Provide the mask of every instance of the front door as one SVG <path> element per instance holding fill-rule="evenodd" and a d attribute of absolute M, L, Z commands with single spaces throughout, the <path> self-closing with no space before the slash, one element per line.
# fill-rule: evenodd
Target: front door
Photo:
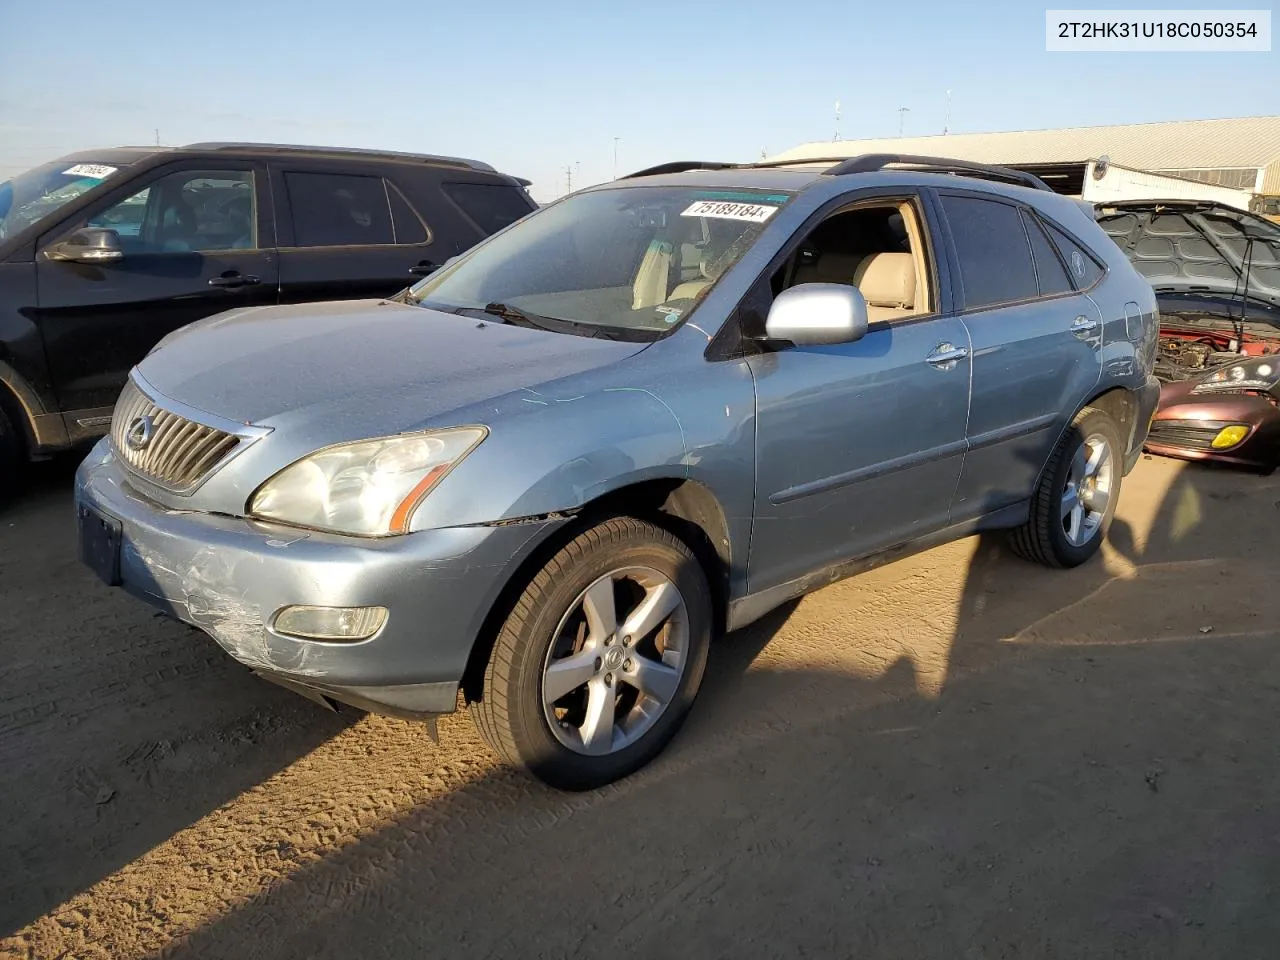
<path fill-rule="evenodd" d="M 38 316 L 54 387 L 73 436 L 99 432 L 129 372 L 163 336 L 191 322 L 229 309 L 277 302 L 277 269 L 262 174 L 249 164 L 177 165 L 164 168 L 148 179 L 128 185 L 74 223 L 64 224 L 41 240 L 41 250 L 81 226 L 113 228 L 119 235 L 124 258 L 108 265 L 53 261 L 38 252 L 36 259 Z"/>
<path fill-rule="evenodd" d="M 932 252 L 936 245 L 923 227 L 919 197 L 895 203 L 875 202 L 836 212 L 813 230 L 784 268 L 787 287 L 806 282 L 854 283 L 868 302 L 870 329 L 860 341 L 837 346 L 787 347 L 750 358 L 757 396 L 757 447 L 755 513 L 748 570 L 749 590 L 756 592 L 945 527 L 963 459 L 969 394 L 968 336 L 963 322 L 942 310 Z"/>
<path fill-rule="evenodd" d="M 953 520 L 969 520 L 1026 500 L 1032 493 L 1042 469 L 1065 426 L 1095 388 L 1100 376 L 1101 317 L 1093 301 L 1083 292 L 1102 272 L 1083 251 L 1059 251 L 1050 237 L 1055 231 L 1028 209 L 989 197 L 952 193 L 940 197 L 950 231 L 964 305 L 963 317 L 972 341 L 973 384 L 968 436 L 969 447 L 953 509 Z"/>

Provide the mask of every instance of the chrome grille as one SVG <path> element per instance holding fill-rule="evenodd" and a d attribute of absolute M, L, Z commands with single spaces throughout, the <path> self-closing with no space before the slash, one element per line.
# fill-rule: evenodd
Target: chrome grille
<path fill-rule="evenodd" d="M 111 429 L 112 445 L 117 456 L 142 477 L 173 492 L 185 492 L 193 488 L 240 443 L 241 438 L 213 427 L 187 419 L 158 405 L 130 379 L 118 400 L 113 413 Z M 127 436 L 130 430 L 143 417 L 150 418 L 152 429 L 148 442 L 138 450 L 130 446 Z"/>

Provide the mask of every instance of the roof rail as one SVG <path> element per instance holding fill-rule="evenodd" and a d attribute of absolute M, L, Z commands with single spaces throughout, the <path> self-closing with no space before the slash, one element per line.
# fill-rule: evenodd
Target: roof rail
<path fill-rule="evenodd" d="M 742 165 L 751 168 L 776 168 L 817 164 L 838 164 L 846 162 L 849 158 L 845 156 L 835 157 L 825 157 L 761 160 Z"/>
<path fill-rule="evenodd" d="M 879 171 L 889 166 L 904 166 L 939 172 L 1010 182 L 1042 191 L 1055 192 L 1046 183 L 1030 173 L 1005 167 L 947 158 L 912 155 L 884 154 L 868 154 L 847 159 L 824 171 L 825 175 L 835 176 Z"/>
<path fill-rule="evenodd" d="M 717 170 L 737 167 L 741 164 L 729 162 L 705 161 L 674 161 L 643 169 L 623 176 L 617 179 L 626 179 L 684 172 L 694 170 Z"/>
<path fill-rule="evenodd" d="M 281 153 L 306 152 L 335 155 L 356 155 L 405 160 L 417 160 L 492 172 L 497 172 L 490 164 L 465 158 L 401 151 L 361 148 L 249 142 L 225 142 L 217 141 L 187 144 L 180 149 L 215 151 L 213 152 L 242 150 L 263 153 Z"/>

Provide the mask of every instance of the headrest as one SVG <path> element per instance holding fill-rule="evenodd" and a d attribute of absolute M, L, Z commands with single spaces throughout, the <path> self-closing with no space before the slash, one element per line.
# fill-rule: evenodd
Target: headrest
<path fill-rule="evenodd" d="M 913 257 L 908 253 L 876 253 L 868 256 L 860 262 L 854 273 L 854 283 L 870 306 L 901 308 L 914 307 L 916 281 Z"/>

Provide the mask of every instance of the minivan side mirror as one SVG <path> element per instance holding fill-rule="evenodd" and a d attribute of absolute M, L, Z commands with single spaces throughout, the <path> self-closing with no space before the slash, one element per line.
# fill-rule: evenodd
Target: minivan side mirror
<path fill-rule="evenodd" d="M 44 254 L 49 260 L 96 264 L 120 261 L 124 255 L 118 234 L 115 230 L 106 228 L 81 228 L 63 240 L 55 243 L 45 249 Z"/>
<path fill-rule="evenodd" d="M 839 344 L 857 341 L 866 334 L 868 327 L 867 307 L 864 297 L 856 287 L 844 284 L 806 283 L 785 290 L 776 296 L 766 318 L 766 334 L 769 339 L 789 341 L 798 346 Z"/>

